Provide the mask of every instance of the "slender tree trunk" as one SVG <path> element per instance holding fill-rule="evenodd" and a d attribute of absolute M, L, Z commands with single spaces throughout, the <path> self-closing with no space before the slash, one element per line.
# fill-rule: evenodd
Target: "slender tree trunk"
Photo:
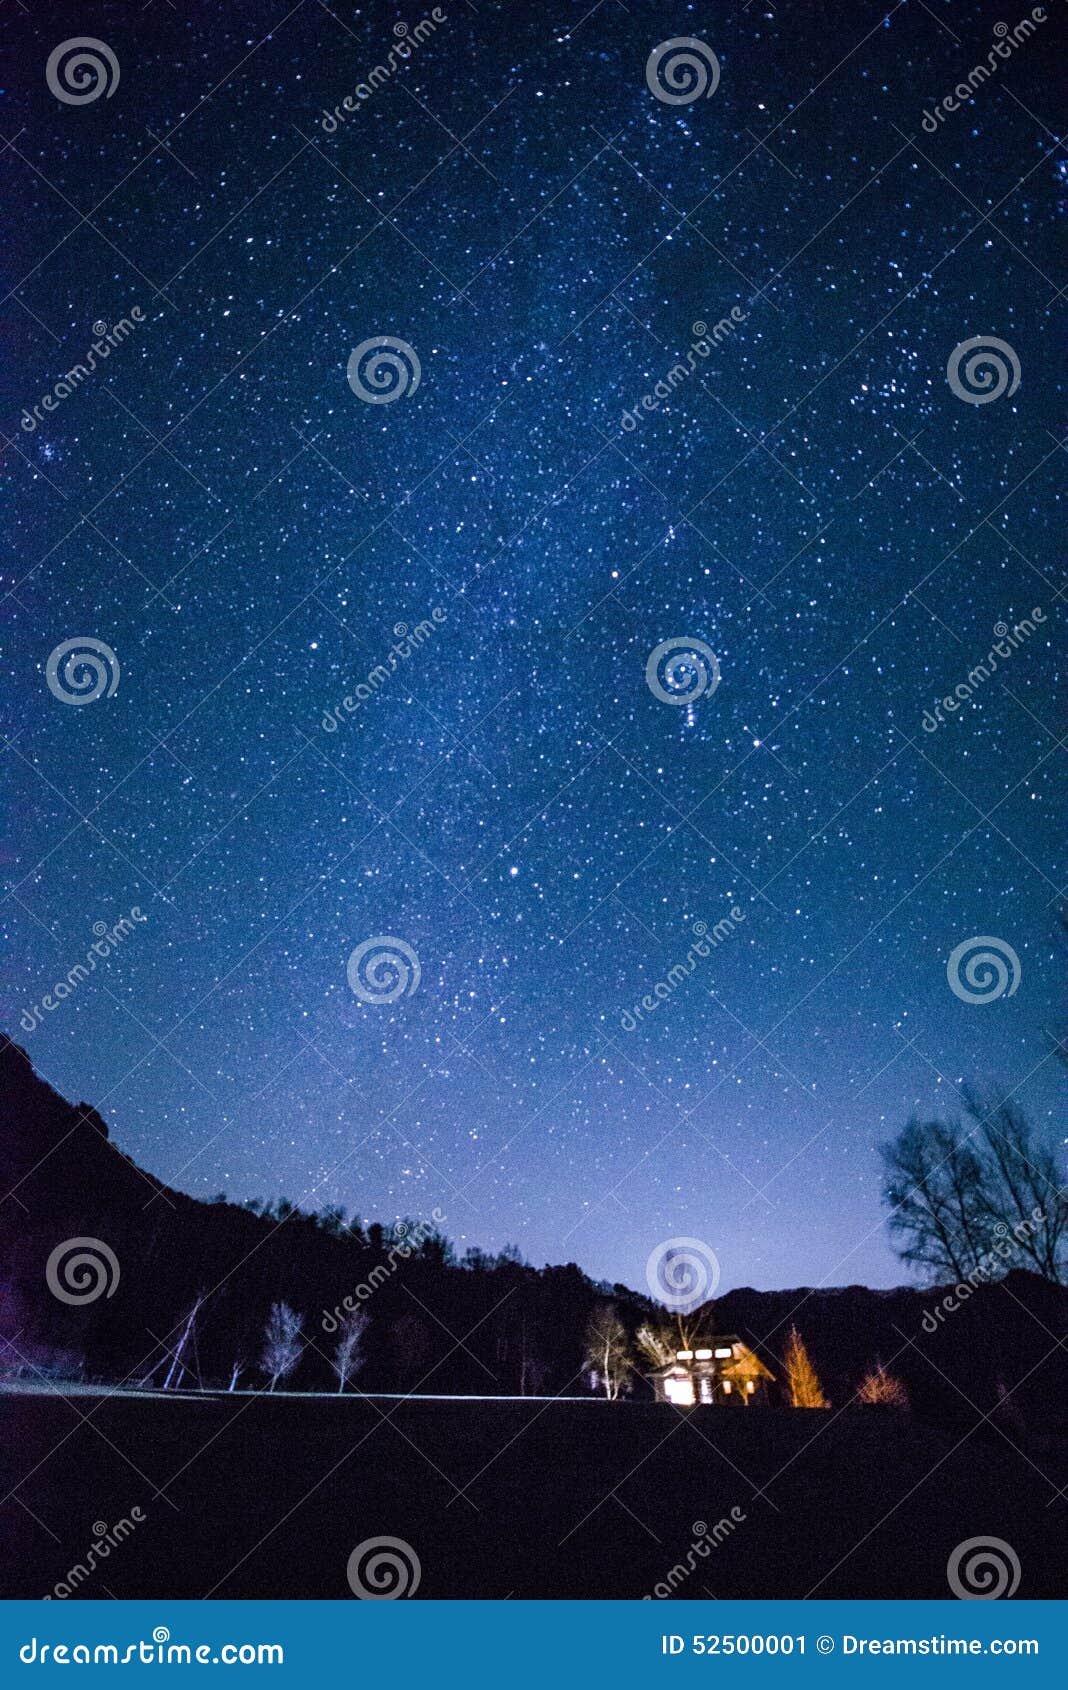
<path fill-rule="evenodd" d="M 173 1355 L 171 1366 L 164 1381 L 163 1390 L 172 1388 L 172 1378 L 177 1385 L 185 1369 L 181 1357 L 194 1328 L 197 1314 L 204 1298 L 198 1296 L 188 1315 L 178 1344 Z M 174 1372 L 177 1368 L 177 1378 Z"/>

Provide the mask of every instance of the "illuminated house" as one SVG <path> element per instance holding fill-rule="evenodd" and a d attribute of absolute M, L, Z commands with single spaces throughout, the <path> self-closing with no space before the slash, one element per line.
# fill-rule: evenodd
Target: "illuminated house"
<path fill-rule="evenodd" d="M 649 1376 L 657 1399 L 679 1406 L 692 1406 L 696 1404 L 741 1405 L 760 1399 L 768 1382 L 773 1381 L 774 1376 L 749 1347 L 737 1337 L 724 1336 L 709 1341 L 708 1347 L 677 1350 L 674 1362 L 658 1369 Z"/>

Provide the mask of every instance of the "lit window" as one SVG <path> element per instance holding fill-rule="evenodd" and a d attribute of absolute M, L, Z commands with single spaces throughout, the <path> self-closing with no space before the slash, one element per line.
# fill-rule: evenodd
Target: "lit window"
<path fill-rule="evenodd" d="M 755 1380 L 749 1379 L 746 1384 L 746 1389 L 747 1393 L 752 1394 L 755 1390 Z"/>
<path fill-rule="evenodd" d="M 716 1359 L 728 1359 L 733 1355 L 733 1350 L 731 1346 L 720 1346 L 715 1349 L 714 1354 Z"/>
<path fill-rule="evenodd" d="M 675 1358 L 679 1361 L 689 1361 L 694 1359 L 694 1352 L 688 1349 L 678 1351 Z"/>
<path fill-rule="evenodd" d="M 695 1401 L 693 1383 L 689 1378 L 676 1379 L 668 1378 L 665 1382 L 665 1392 L 667 1401 L 678 1406 L 692 1406 Z"/>
<path fill-rule="evenodd" d="M 725 1394 L 730 1394 L 732 1389 L 732 1382 L 726 1379 L 723 1383 L 723 1389 Z"/>
<path fill-rule="evenodd" d="M 699 1361 L 706 1361 L 712 1359 L 713 1353 L 711 1349 L 705 1348 L 697 1349 L 694 1353 L 695 1359 Z"/>

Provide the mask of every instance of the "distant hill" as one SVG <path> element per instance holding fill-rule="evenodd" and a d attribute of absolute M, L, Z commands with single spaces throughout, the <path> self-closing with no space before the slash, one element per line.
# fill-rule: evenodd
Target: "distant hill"
<path fill-rule="evenodd" d="M 325 1391 L 335 1382 L 328 1363 L 336 1341 L 329 1317 L 346 1296 L 370 1315 L 360 1388 L 468 1394 L 580 1394 L 584 1326 L 594 1303 L 611 1296 L 630 1330 L 657 1312 L 648 1299 L 624 1287 L 594 1282 L 574 1264 L 536 1269 L 509 1255 L 493 1258 L 474 1252 L 458 1263 L 447 1240 L 431 1225 L 410 1224 L 403 1250 L 380 1224 L 342 1225 L 336 1213 L 309 1215 L 276 1207 L 266 1216 L 224 1201 L 202 1202 L 165 1186 L 116 1149 L 103 1119 L 89 1104 L 69 1104 L 36 1075 L 26 1052 L 9 1040 L 0 1049 L 0 1202 L 0 1342 L 0 1373 L 161 1383 L 187 1312 L 203 1296 L 183 1383 L 225 1386 L 238 1365 L 240 1386 L 262 1383 L 257 1365 L 268 1306 L 282 1298 L 303 1315 L 307 1347 L 289 1388 Z M 1068 1322 L 1068 1291 L 1020 1270 L 998 1283 L 979 1286 L 955 1310 L 936 1313 L 951 1288 L 735 1290 L 719 1298 L 712 1313 L 716 1330 L 741 1334 L 780 1379 L 786 1333 L 797 1324 L 833 1405 L 844 1405 L 869 1365 L 881 1359 L 906 1383 L 915 1413 L 953 1428 L 996 1410 L 996 1424 L 1040 1440 L 1063 1433 L 1068 1380 L 1062 1344 Z M 75 1237 L 101 1240 L 119 1265 L 112 1293 L 81 1304 L 60 1301 L 45 1282 L 49 1258 L 58 1245 Z"/>

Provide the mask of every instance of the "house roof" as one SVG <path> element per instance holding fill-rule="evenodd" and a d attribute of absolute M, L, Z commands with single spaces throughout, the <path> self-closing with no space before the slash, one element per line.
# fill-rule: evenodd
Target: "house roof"
<path fill-rule="evenodd" d="M 775 1376 L 745 1342 L 736 1335 L 717 1335 L 701 1348 L 719 1349 L 730 1346 L 733 1353 L 731 1359 L 719 1358 L 718 1366 L 722 1370 L 743 1372 L 773 1380 Z M 652 1371 L 647 1377 L 665 1379 L 670 1377 L 684 1375 L 694 1369 L 717 1368 L 717 1360 L 714 1356 L 708 1359 L 683 1361 L 676 1359 L 665 1365 Z"/>

